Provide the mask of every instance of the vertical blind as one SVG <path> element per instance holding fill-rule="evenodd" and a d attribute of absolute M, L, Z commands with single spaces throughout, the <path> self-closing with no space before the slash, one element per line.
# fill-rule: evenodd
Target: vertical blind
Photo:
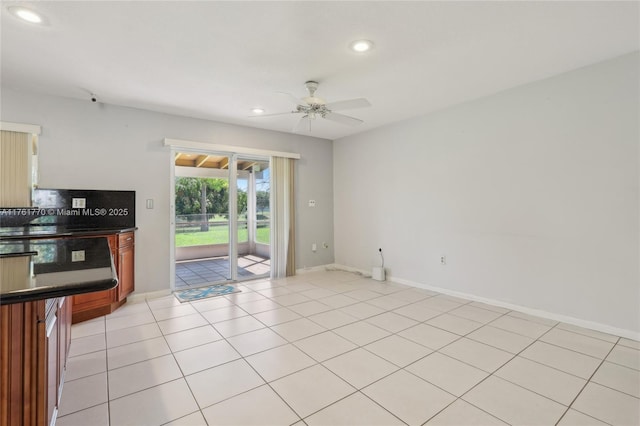
<path fill-rule="evenodd" d="M 28 256 L 20 256 L 16 257 L 12 257 L 0 258 L 0 283 L 2 281 L 3 291 L 8 291 L 15 290 L 27 287 L 32 287 L 33 280 L 31 280 L 30 267 L 30 262 L 31 258 Z"/>
<path fill-rule="evenodd" d="M 274 208 L 273 216 L 273 238 L 271 250 L 273 260 L 271 273 L 272 279 L 295 275 L 295 221 L 294 178 L 295 164 L 292 158 L 272 157 L 271 162 L 273 186 L 272 187 Z"/>
<path fill-rule="evenodd" d="M 31 157 L 32 153 L 30 140 L 32 135 L 26 133 L 2 130 L 0 134 L 0 206 L 5 207 L 27 207 L 31 205 Z"/>

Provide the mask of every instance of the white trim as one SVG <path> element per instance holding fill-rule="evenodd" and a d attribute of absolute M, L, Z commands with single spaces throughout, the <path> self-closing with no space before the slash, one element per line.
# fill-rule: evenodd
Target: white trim
<path fill-rule="evenodd" d="M 169 154 L 169 192 L 170 190 L 169 199 L 169 225 L 168 229 L 169 233 L 169 265 L 170 269 L 169 274 L 169 283 L 170 291 L 175 290 L 175 213 L 175 158 L 176 152 L 172 147 Z"/>
<path fill-rule="evenodd" d="M 229 258 L 228 262 L 230 281 L 238 281 L 238 225 L 237 202 L 237 170 L 238 158 L 237 154 L 234 154 L 229 157 L 228 174 L 228 213 L 229 217 L 228 226 L 229 237 L 228 235 Z"/>
<path fill-rule="evenodd" d="M 197 149 L 201 150 L 214 151 L 222 153 L 232 153 L 262 156 L 267 157 L 275 156 L 280 157 L 297 159 L 301 158 L 300 154 L 296 153 L 283 152 L 250 148 L 238 146 L 225 145 L 215 144 L 204 142 L 190 141 L 177 139 L 165 138 L 163 142 L 164 146 L 168 146 L 175 149 L 184 148 Z"/>
<path fill-rule="evenodd" d="M 30 124 L 16 123 L 0 121 L 0 130 L 18 132 L 34 134 L 39 135 L 41 134 L 41 126 L 37 125 Z"/>
<path fill-rule="evenodd" d="M 367 271 L 334 263 L 335 264 L 329 264 L 324 266 L 325 270 L 330 271 L 342 271 L 346 272 L 353 273 L 360 275 L 364 278 L 371 278 L 371 271 Z"/>
<path fill-rule="evenodd" d="M 172 292 L 169 288 L 164 290 L 160 290 L 151 292 L 141 293 L 136 293 L 132 294 L 127 297 L 127 303 L 139 303 L 150 299 L 154 299 L 166 296 L 172 294 Z"/>
<path fill-rule="evenodd" d="M 302 275 L 307 273 L 318 272 L 322 272 L 327 270 L 326 268 L 330 267 L 332 265 L 321 265 L 319 266 L 311 267 L 307 267 L 299 269 L 296 269 L 296 275 L 300 274 Z M 288 277 L 282 277 L 285 278 L 290 278 Z"/>
<path fill-rule="evenodd" d="M 229 174 L 228 170 L 224 169 L 218 169 L 203 167 L 199 167 L 175 166 L 175 176 L 178 177 L 213 178 L 217 178 L 228 179 Z M 246 178 L 250 175 L 249 171 L 243 170 L 237 170 L 237 175 Z M 178 151 L 173 150 L 174 153 Z"/>
<path fill-rule="evenodd" d="M 401 278 L 388 275 L 386 281 L 434 291 L 452 296 L 480 302 L 516 311 L 531 315 L 566 323 L 589 329 L 627 338 L 638 341 L 640 340 L 640 332 L 615 327 L 604 324 L 546 311 L 531 308 L 502 301 L 479 296 L 468 293 L 455 291 L 449 289 L 412 281 Z M 342 270 L 361 273 L 367 277 L 368 272 L 335 263 L 333 266 L 336 270 Z"/>

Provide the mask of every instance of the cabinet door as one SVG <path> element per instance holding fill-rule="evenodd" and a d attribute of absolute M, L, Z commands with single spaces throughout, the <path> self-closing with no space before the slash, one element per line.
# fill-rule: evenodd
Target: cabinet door
<path fill-rule="evenodd" d="M 135 261 L 134 256 L 134 232 L 126 232 L 117 235 L 118 249 L 118 255 L 116 265 L 119 280 L 118 291 L 118 301 L 122 301 L 130 294 L 134 291 L 135 273 L 135 269 L 134 265 Z"/>
<path fill-rule="evenodd" d="M 59 341 L 58 345 L 59 357 L 58 369 L 59 385 L 59 390 L 58 397 L 59 399 L 61 394 L 60 392 L 62 387 L 66 368 L 66 364 L 71 338 L 71 307 L 71 297 L 63 297 L 59 299 L 58 315 L 58 325 Z"/>
<path fill-rule="evenodd" d="M 45 346 L 46 354 L 46 371 L 47 385 L 46 390 L 47 412 L 47 424 L 51 424 L 51 421 L 57 413 L 58 394 L 59 384 L 59 367 L 58 362 L 59 350 L 58 346 L 59 342 L 59 324 L 57 320 L 57 308 L 51 310 L 46 319 L 46 342 Z"/>
<path fill-rule="evenodd" d="M 77 312 L 91 309 L 108 305 L 112 302 L 112 290 L 103 290 L 105 291 L 94 292 L 76 295 L 73 296 L 73 301 L 74 311 Z"/>
<path fill-rule="evenodd" d="M 118 274 L 119 282 L 118 291 L 119 295 L 118 299 L 122 300 L 134 291 L 135 270 L 134 269 L 134 246 L 128 246 L 126 247 L 121 247 L 119 251 L 119 259 Z"/>
<path fill-rule="evenodd" d="M 37 301 L 0 306 L 0 425 L 4 426 L 45 424 L 47 420 L 46 415 L 46 395 L 47 391 L 45 310 L 44 301 Z"/>
<path fill-rule="evenodd" d="M 72 302 L 74 321 L 77 322 L 93 318 L 110 312 L 108 309 L 112 302 L 117 302 L 117 289 L 107 290 L 76 295 L 72 296 Z M 118 270 L 118 244 L 115 235 L 105 235 L 100 237 L 106 237 L 109 244 L 116 271 Z M 96 311 L 97 309 L 103 309 L 108 311 Z M 91 313 L 96 310 L 95 315 Z"/>
<path fill-rule="evenodd" d="M 118 234 L 118 247 L 123 247 L 132 246 L 134 243 L 134 233 L 132 232 L 125 232 L 127 233 Z"/>

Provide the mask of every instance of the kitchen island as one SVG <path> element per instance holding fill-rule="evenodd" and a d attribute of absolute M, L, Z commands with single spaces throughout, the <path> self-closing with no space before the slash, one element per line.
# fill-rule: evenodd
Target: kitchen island
<path fill-rule="evenodd" d="M 108 240 L 104 237 L 90 238 L 1 238 L 0 246 L 0 425 L 50 425 L 55 423 L 64 377 L 71 335 L 72 296 L 113 289 L 117 286 L 118 281 Z"/>
<path fill-rule="evenodd" d="M 0 305 L 39 300 L 110 289 L 117 285 L 117 279 L 107 238 L 81 238 L 77 239 L 0 239 Z"/>
<path fill-rule="evenodd" d="M 16 244 L 17 240 L 31 240 L 36 245 L 41 244 L 41 240 L 47 240 L 67 241 L 67 247 L 72 247 L 76 244 L 86 244 L 79 242 L 84 240 L 107 239 L 119 284 L 116 288 L 102 289 L 95 287 L 97 283 L 92 283 L 94 289 L 89 293 L 83 292 L 72 297 L 71 304 L 73 305 L 72 322 L 75 323 L 88 320 L 111 313 L 125 303 L 127 298 L 135 289 L 135 226 L 105 227 L 106 226 L 91 227 L 85 225 L 74 225 L 70 224 L 58 225 L 44 225 L 30 222 L 20 226 L 0 226 L 0 241 L 5 245 Z"/>

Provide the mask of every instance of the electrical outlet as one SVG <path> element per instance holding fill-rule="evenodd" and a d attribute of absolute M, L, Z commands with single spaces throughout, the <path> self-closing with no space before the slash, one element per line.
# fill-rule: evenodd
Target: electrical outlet
<path fill-rule="evenodd" d="M 328 243 L 324 242 L 323 243 L 323 247 L 324 249 L 328 249 L 329 247 Z"/>
<path fill-rule="evenodd" d="M 442 265 L 446 265 L 446 257 L 445 255 L 441 255 L 440 258 L 440 264 Z"/>
<path fill-rule="evenodd" d="M 316 207 L 316 201 L 314 200 L 309 200 L 308 202 L 308 206 L 312 208 Z"/>
<path fill-rule="evenodd" d="M 85 251 L 83 250 L 80 250 L 76 251 L 72 251 L 71 254 L 72 262 L 78 262 L 85 261 Z"/>

